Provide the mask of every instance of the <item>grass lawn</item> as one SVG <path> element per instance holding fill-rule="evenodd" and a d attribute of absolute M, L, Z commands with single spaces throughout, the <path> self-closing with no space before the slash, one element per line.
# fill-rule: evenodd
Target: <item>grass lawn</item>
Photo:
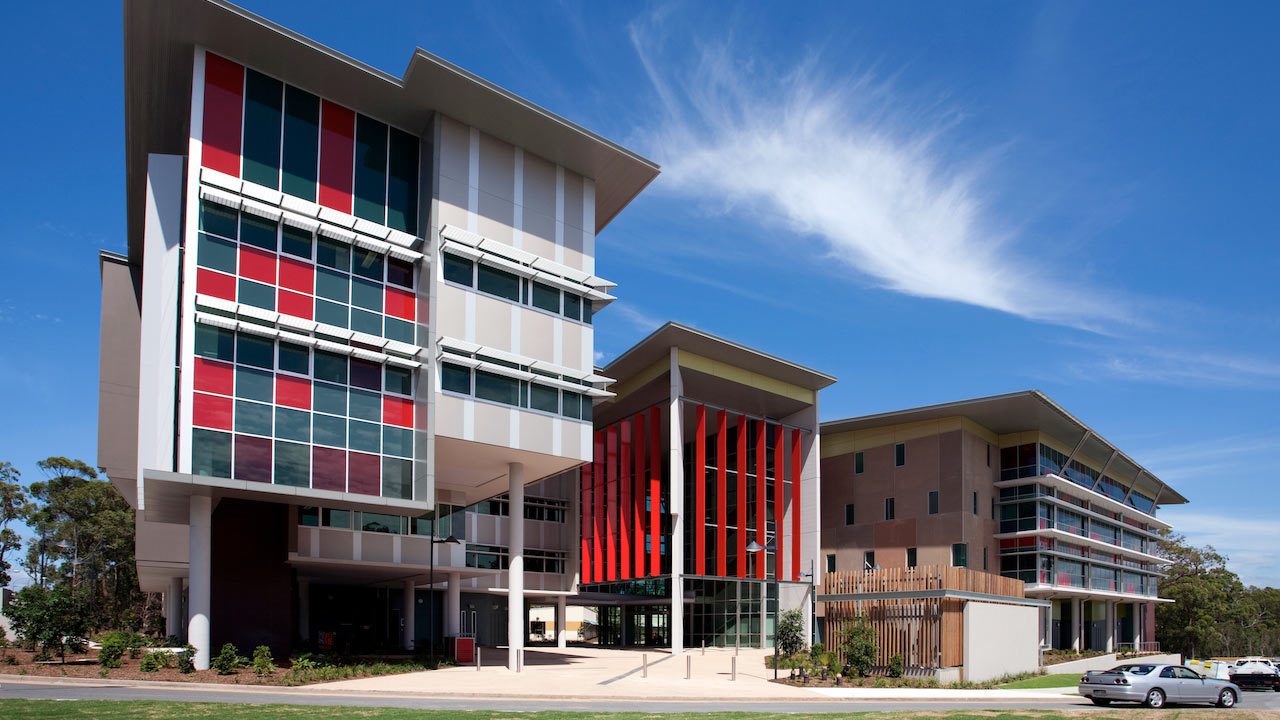
<path fill-rule="evenodd" d="M 1040 689 L 1074 687 L 1080 682 L 1081 673 L 1065 673 L 1063 674 L 1048 674 L 1007 683 L 999 686 L 1000 689 Z"/>

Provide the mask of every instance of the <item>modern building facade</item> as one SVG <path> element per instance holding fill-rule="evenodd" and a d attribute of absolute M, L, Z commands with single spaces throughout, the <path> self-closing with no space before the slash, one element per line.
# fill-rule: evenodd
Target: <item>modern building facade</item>
<path fill-rule="evenodd" d="M 423 51 L 415 51 L 402 78 L 387 75 L 220 0 L 127 0 L 124 5 L 128 255 L 103 255 L 99 462 L 137 512 L 137 559 L 143 590 L 167 593 L 171 629 L 196 645 L 198 667 L 207 667 L 212 645 L 268 643 L 281 654 L 298 644 L 373 649 L 466 632 L 509 646 L 512 666 L 526 635 L 526 599 L 557 607 L 560 628 L 577 569 L 577 467 L 593 459 L 592 405 L 611 394 L 594 368 L 593 315 L 611 302 L 611 283 L 595 275 L 595 237 L 659 172 L 654 163 Z"/>
<path fill-rule="evenodd" d="M 1156 516 L 1161 506 L 1187 502 L 1180 494 L 1040 392 L 1030 391 L 828 422 L 822 424 L 822 546 L 826 570 L 848 572 L 868 568 L 937 565 L 972 568 L 1024 580 L 1028 597 L 1051 600 L 1040 619 L 1041 643 L 1048 647 L 1107 651 L 1154 642 L 1154 609 L 1164 560 L 1155 553 L 1159 532 L 1171 526 Z"/>

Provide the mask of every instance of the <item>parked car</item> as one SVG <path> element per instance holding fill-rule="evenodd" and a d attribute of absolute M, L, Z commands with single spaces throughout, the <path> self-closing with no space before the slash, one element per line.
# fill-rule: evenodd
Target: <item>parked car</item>
<path fill-rule="evenodd" d="M 1280 672 L 1270 659 L 1259 657 L 1246 657 L 1236 661 L 1229 669 L 1229 679 L 1241 688 L 1280 691 Z"/>
<path fill-rule="evenodd" d="M 1151 708 L 1160 708 L 1169 703 L 1212 703 L 1222 708 L 1232 708 L 1239 702 L 1240 688 L 1232 682 L 1205 677 L 1184 666 L 1142 663 L 1119 665 L 1105 672 L 1090 672 L 1081 678 L 1078 689 L 1080 695 L 1089 699 L 1096 705 L 1106 706 L 1114 702 L 1130 702 L 1141 703 Z"/>

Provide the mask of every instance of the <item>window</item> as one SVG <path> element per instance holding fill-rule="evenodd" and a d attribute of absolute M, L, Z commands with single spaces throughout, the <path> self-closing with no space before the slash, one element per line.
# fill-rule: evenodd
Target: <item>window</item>
<path fill-rule="evenodd" d="M 846 526 L 855 524 L 855 513 L 854 504 L 846 504 L 844 509 L 845 515 L 845 522 Z"/>
<path fill-rule="evenodd" d="M 483 292 L 489 293 L 517 303 L 521 302 L 521 278 L 514 274 L 486 265 L 480 264 L 477 271 L 477 289 Z"/>
<path fill-rule="evenodd" d="M 309 260 L 312 256 L 313 235 L 308 231 L 303 230 L 287 225 L 282 225 L 282 233 L 281 248 L 284 253 Z"/>
<path fill-rule="evenodd" d="M 559 391 L 556 389 L 537 384 L 530 384 L 530 407 L 533 409 L 558 414 L 560 410 L 559 405 Z"/>
<path fill-rule="evenodd" d="M 475 374 L 475 396 L 479 399 L 488 400 L 510 405 L 521 406 L 521 384 L 519 380 L 481 370 L 477 370 Z"/>
<path fill-rule="evenodd" d="M 874 551 L 864 551 L 864 569 L 876 569 L 875 555 Z"/>
<path fill-rule="evenodd" d="M 235 335 L 233 331 L 197 323 L 195 330 L 195 354 L 202 357 L 231 362 L 234 356 Z"/>
<path fill-rule="evenodd" d="M 284 342 L 280 342 L 279 347 L 278 367 L 282 371 L 306 375 L 310 373 L 309 351 L 307 347 Z"/>
<path fill-rule="evenodd" d="M 885 520 L 895 520 L 895 498 L 890 498 L 886 498 L 885 503 Z"/>
<path fill-rule="evenodd" d="M 390 366 L 385 367 L 385 388 L 387 392 L 408 396 L 412 394 L 412 372 L 407 369 Z"/>
<path fill-rule="evenodd" d="M 975 516 L 979 514 L 979 500 L 977 491 L 972 491 L 972 512 Z"/>
<path fill-rule="evenodd" d="M 448 253 L 443 253 L 443 274 L 446 281 L 472 287 L 474 280 L 474 263 L 468 259 Z"/>
<path fill-rule="evenodd" d="M 556 288 L 542 283 L 535 280 L 532 283 L 532 293 L 531 302 L 533 306 L 554 313 L 560 313 L 561 309 L 560 304 L 560 291 Z"/>
<path fill-rule="evenodd" d="M 864 453 L 860 451 L 855 453 L 855 474 L 862 474 L 864 471 Z"/>
<path fill-rule="evenodd" d="M 836 554 L 827 554 L 825 557 L 826 568 L 826 572 L 831 573 L 836 571 Z"/>
<path fill-rule="evenodd" d="M 917 566 L 917 548 L 913 547 L 907 549 L 906 553 L 907 563 L 907 567 L 913 568 Z"/>
<path fill-rule="evenodd" d="M 928 494 L 928 514 L 933 515 L 939 513 L 939 491 L 930 491 Z"/>
<path fill-rule="evenodd" d="M 952 559 L 951 563 L 953 567 L 967 567 L 967 544 L 963 543 L 956 543 L 952 545 Z"/>
<path fill-rule="evenodd" d="M 991 446 L 988 442 L 986 445 L 986 466 L 989 467 L 991 466 Z"/>
<path fill-rule="evenodd" d="M 442 362 L 441 372 L 442 389 L 445 391 L 471 395 L 471 371 L 464 367 Z"/>
<path fill-rule="evenodd" d="M 905 443 L 897 443 L 895 446 L 895 467 L 901 467 L 905 465 Z"/>
<path fill-rule="evenodd" d="M 988 570 L 988 548 L 984 546 L 983 551 L 983 569 L 984 571 Z"/>
<path fill-rule="evenodd" d="M 582 316 L 582 297 L 570 293 L 564 293 L 564 304 L 563 315 L 569 319 L 580 320 Z"/>

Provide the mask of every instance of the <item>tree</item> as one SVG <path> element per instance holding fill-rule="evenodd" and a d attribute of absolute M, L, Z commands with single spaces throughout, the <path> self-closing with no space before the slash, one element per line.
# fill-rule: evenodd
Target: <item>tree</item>
<path fill-rule="evenodd" d="M 11 559 L 21 548 L 21 538 L 12 526 L 28 517 L 32 509 L 27 492 L 20 482 L 20 473 L 11 463 L 0 461 L 0 587 L 6 587 L 13 581 L 10 572 L 12 568 Z"/>
<path fill-rule="evenodd" d="M 799 652 L 804 648 L 804 622 L 802 613 L 798 610 L 792 609 L 782 612 L 778 620 L 777 637 L 778 650 L 781 655 L 789 656 Z"/>
<path fill-rule="evenodd" d="M 30 585 L 17 592 L 5 612 L 11 622 L 15 634 L 34 649 L 38 646 L 41 652 L 48 653 L 56 650 L 64 662 L 67 649 L 78 650 L 83 648 L 84 637 L 89 633 L 89 612 L 85 601 L 65 588 L 45 588 L 38 585 Z"/>
<path fill-rule="evenodd" d="M 1210 546 L 1194 547 L 1181 535 L 1167 532 L 1159 544 L 1159 553 L 1171 561 L 1160 587 L 1160 595 L 1175 602 L 1159 604 L 1156 609 L 1157 637 L 1163 649 L 1197 657 L 1243 651 L 1231 646 L 1239 640 L 1237 629 L 1244 625 L 1251 610 L 1241 603 L 1244 587 L 1237 575 L 1226 567 L 1227 558 Z"/>
<path fill-rule="evenodd" d="M 870 671 L 875 662 L 877 654 L 876 638 L 875 631 L 862 615 L 858 615 L 850 622 L 845 623 L 840 632 L 839 643 L 841 653 L 844 657 L 845 665 L 860 677 L 865 677 Z"/>
<path fill-rule="evenodd" d="M 95 629 L 137 627 L 144 598 L 138 587 L 134 557 L 134 511 L 110 483 L 100 479 L 96 470 L 82 461 L 60 457 L 50 457 L 38 463 L 47 480 L 32 483 L 29 490 L 36 504 L 27 521 L 36 534 L 28 549 L 28 570 L 41 586 L 65 587 L 72 595 L 83 595 L 91 608 L 91 626 Z"/>

